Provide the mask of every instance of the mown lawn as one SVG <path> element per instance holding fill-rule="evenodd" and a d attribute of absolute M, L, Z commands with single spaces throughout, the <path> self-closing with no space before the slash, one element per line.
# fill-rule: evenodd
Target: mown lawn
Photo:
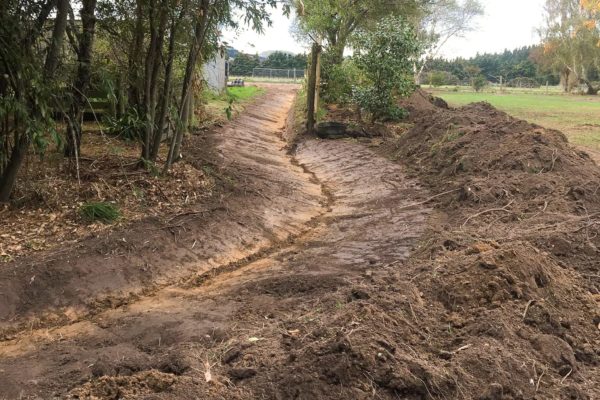
<path fill-rule="evenodd" d="M 227 94 L 231 97 L 238 101 L 242 102 L 253 98 L 260 94 L 264 93 L 264 89 L 256 86 L 246 86 L 242 87 L 231 87 L 227 89 Z"/>
<path fill-rule="evenodd" d="M 504 93 L 504 94 L 489 92 L 477 93 L 464 89 L 458 92 L 442 89 L 427 89 L 435 95 L 443 98 L 452 106 L 462 106 L 473 102 L 486 101 L 498 108 L 516 117 L 550 128 L 558 129 L 566 134 L 571 142 L 591 149 L 595 151 L 600 151 L 600 96 L 563 95 L 553 91 L 546 95 L 543 88 L 537 91 Z"/>
<path fill-rule="evenodd" d="M 204 93 L 203 101 L 205 114 L 202 116 L 201 120 L 197 121 L 201 127 L 211 126 L 216 123 L 226 122 L 227 118 L 227 109 L 231 106 L 230 112 L 232 116 L 236 115 L 243 110 L 246 103 L 259 96 L 265 93 L 265 89 L 255 86 L 248 85 L 243 87 L 233 87 L 227 88 L 225 93 L 217 94 L 210 92 Z M 230 100 L 234 101 L 230 104 Z"/>

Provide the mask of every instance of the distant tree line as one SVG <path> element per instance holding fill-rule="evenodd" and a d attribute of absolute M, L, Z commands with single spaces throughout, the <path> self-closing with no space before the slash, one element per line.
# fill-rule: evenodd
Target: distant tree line
<path fill-rule="evenodd" d="M 428 61 L 425 72 L 421 78 L 421 84 L 432 84 L 437 86 L 448 85 L 470 84 L 474 76 L 483 76 L 488 82 L 503 83 L 512 86 L 538 86 L 547 84 L 554 85 L 559 84 L 560 80 L 559 74 L 547 67 L 543 60 L 544 55 L 542 46 L 529 46 L 494 54 L 479 54 L 470 59 L 458 58 L 451 60 L 439 58 Z"/>
<path fill-rule="evenodd" d="M 240 52 L 237 53 L 230 63 L 230 74 L 234 76 L 247 76 L 252 75 L 254 68 L 295 69 L 302 70 L 306 69 L 307 63 L 307 54 L 293 54 L 277 51 L 270 54 L 266 59 L 262 59 L 258 54 L 253 55 Z"/>

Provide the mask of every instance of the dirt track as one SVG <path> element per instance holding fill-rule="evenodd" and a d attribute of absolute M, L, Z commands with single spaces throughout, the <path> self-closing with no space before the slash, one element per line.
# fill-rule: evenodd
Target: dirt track
<path fill-rule="evenodd" d="M 85 242 L 73 256 L 55 256 L 50 263 L 41 258 L 13 265 L 0 274 L 2 301 L 0 315 L 5 340 L 0 343 L 0 398 L 64 398 L 68 393 L 79 398 L 268 398 L 311 398 L 327 392 L 333 399 L 343 377 L 336 377 L 337 360 L 330 365 L 299 366 L 282 376 L 282 365 L 290 368 L 303 342 L 319 343 L 319 326 L 341 306 L 339 298 L 360 302 L 374 295 L 360 288 L 366 282 L 383 280 L 405 260 L 423 232 L 429 209 L 410 206 L 423 196 L 423 190 L 403 173 L 402 168 L 357 143 L 310 140 L 301 143 L 293 159 L 286 154 L 281 134 L 296 88 L 284 85 L 269 88 L 269 94 L 234 123 L 211 136 L 210 142 L 221 156 L 214 159 L 215 166 L 233 179 L 237 189 L 224 196 L 207 216 L 180 222 L 188 229 L 172 237 L 163 229 L 156 232 L 155 222 L 145 222 L 127 232 Z M 338 327 L 340 336 L 369 328 L 356 321 Z M 314 374 L 324 367 L 332 370 L 332 379 L 325 382 Z M 126 243 L 126 251 L 114 253 Z M 128 237 L 119 244 L 119 234 Z"/>

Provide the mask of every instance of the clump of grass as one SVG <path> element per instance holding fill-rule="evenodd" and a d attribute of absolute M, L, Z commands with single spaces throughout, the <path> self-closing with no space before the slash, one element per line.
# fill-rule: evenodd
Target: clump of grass
<path fill-rule="evenodd" d="M 114 222 L 120 218 L 121 214 L 118 208 L 113 204 L 105 202 L 89 202 L 84 204 L 80 208 L 80 212 L 83 217 L 87 220 L 91 222 L 99 221 L 105 223 L 110 223 Z"/>
<path fill-rule="evenodd" d="M 455 125 L 450 125 L 447 130 L 446 134 L 441 137 L 439 141 L 438 141 L 431 146 L 431 154 L 434 155 L 438 153 L 441 149 L 444 144 L 452 142 L 465 135 L 465 132 L 456 129 Z"/>

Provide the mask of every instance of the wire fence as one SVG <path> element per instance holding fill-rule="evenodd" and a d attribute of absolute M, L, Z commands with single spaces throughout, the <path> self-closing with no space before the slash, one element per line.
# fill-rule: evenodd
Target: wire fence
<path fill-rule="evenodd" d="M 254 78 L 281 79 L 300 80 L 304 79 L 305 75 L 305 69 L 284 69 L 262 68 L 254 68 L 252 75 L 253 79 Z"/>

